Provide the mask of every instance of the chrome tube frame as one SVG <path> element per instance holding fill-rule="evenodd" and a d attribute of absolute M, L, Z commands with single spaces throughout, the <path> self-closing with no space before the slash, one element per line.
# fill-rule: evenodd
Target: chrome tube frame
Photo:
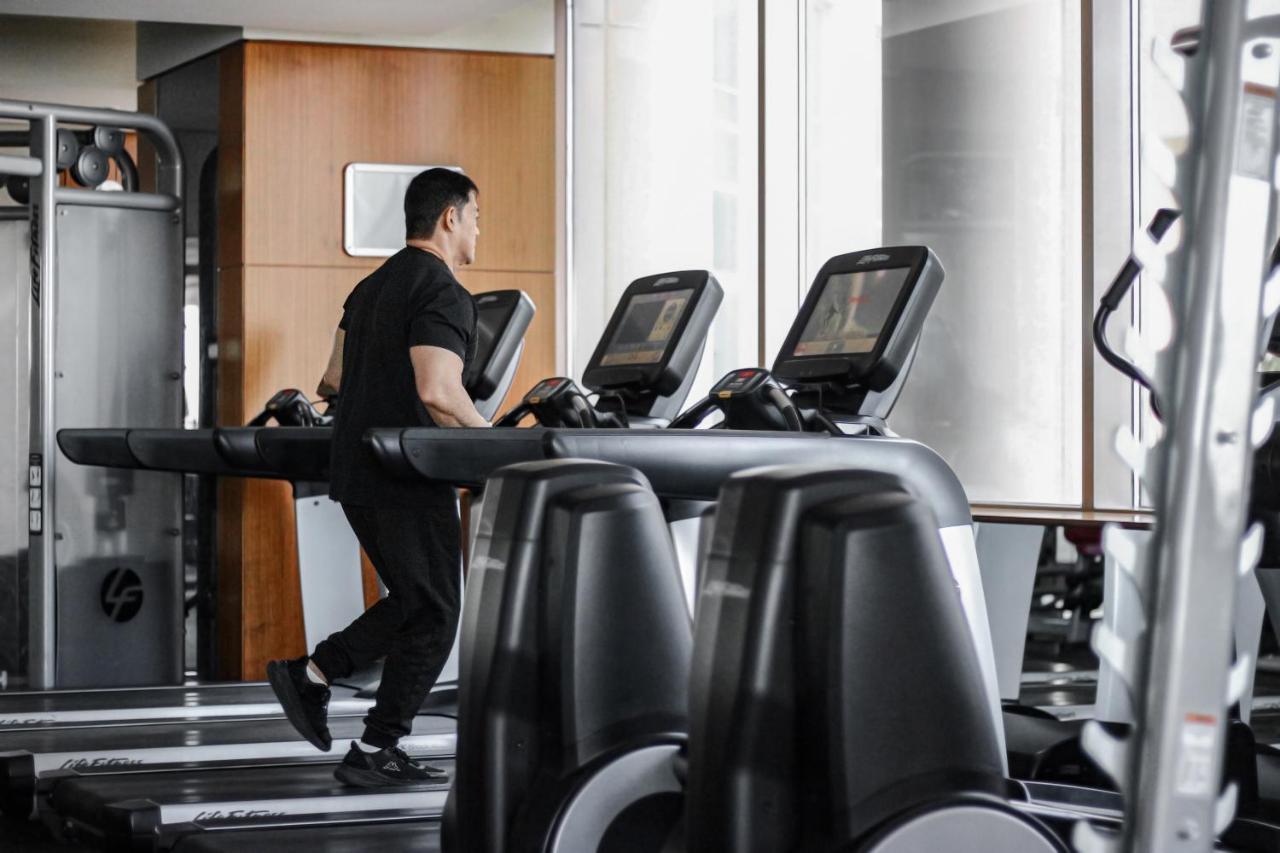
<path fill-rule="evenodd" d="M 1122 430 L 1116 447 L 1152 493 L 1158 520 L 1149 545 L 1116 528 L 1106 531 L 1105 546 L 1142 603 L 1143 625 L 1099 628 L 1093 645 L 1127 687 L 1136 713 L 1136 728 L 1127 739 L 1113 738 L 1094 723 L 1085 729 L 1084 742 L 1092 757 L 1118 782 L 1125 798 L 1125 822 L 1118 837 L 1079 823 L 1073 839 L 1078 850 L 1207 853 L 1235 816 L 1236 784 L 1220 789 L 1228 713 L 1248 688 L 1254 659 L 1242 651 L 1232 663 L 1235 606 L 1240 585 L 1249 580 L 1261 546 L 1260 529 L 1245 537 L 1253 449 L 1275 423 L 1272 400 L 1259 405 L 1256 374 L 1261 329 L 1280 298 L 1276 280 L 1265 281 L 1274 218 L 1280 75 L 1280 19 L 1250 15 L 1249 0 L 1215 0 L 1204 5 L 1200 45 L 1193 58 L 1183 59 L 1167 45 L 1152 44 L 1152 60 L 1183 100 L 1191 133 L 1187 151 L 1177 157 L 1151 134 L 1142 138 L 1144 160 L 1172 191 L 1183 214 L 1178 246 L 1155 243 L 1144 231 L 1135 234 L 1134 256 L 1143 260 L 1149 297 L 1166 299 L 1174 328 L 1173 342 L 1152 341 L 1131 329 L 1129 351 L 1148 355 L 1165 412 L 1166 436 L 1149 448 Z"/>
<path fill-rule="evenodd" d="M 39 158 L 3 155 L 0 170 L 32 177 L 32 301 L 31 428 L 29 486 L 31 491 L 28 562 L 28 604 L 29 622 L 28 677 L 33 688 L 56 687 L 56 590 L 55 535 L 44 512 L 55 504 L 56 418 L 54 407 L 56 305 L 58 289 L 56 262 L 57 205 L 109 206 L 151 210 L 173 210 L 176 216 L 182 215 L 183 159 L 172 131 L 155 116 L 121 111 L 0 99 L 0 118 L 28 121 L 32 143 L 38 142 Z M 101 192 L 59 187 L 56 161 L 58 124 L 105 125 L 140 132 L 151 141 L 157 154 L 156 193 Z"/>

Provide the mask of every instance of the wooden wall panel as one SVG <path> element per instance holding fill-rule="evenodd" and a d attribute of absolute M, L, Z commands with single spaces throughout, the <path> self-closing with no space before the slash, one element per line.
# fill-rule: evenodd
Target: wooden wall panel
<path fill-rule="evenodd" d="M 554 62 L 546 57 L 267 42 L 236 45 L 221 54 L 220 175 L 219 423 L 238 425 L 254 415 L 273 392 L 289 386 L 314 394 L 346 295 L 381 259 L 347 257 L 342 251 L 342 170 L 350 162 L 437 163 L 462 166 L 481 188 L 482 225 L 476 265 L 460 273 L 460 279 L 472 292 L 517 286 L 529 293 L 539 307 L 512 392 L 514 398 L 554 369 Z M 258 678 L 267 659 L 302 653 L 303 639 L 291 500 L 284 484 L 251 483 L 221 489 L 219 510 L 220 652 L 224 676 Z M 367 565 L 364 570 L 366 602 L 373 590 Z"/>
<path fill-rule="evenodd" d="M 461 166 L 480 188 L 482 238 L 478 261 L 485 270 L 554 270 L 554 216 L 550 214 L 554 200 L 554 63 L 546 57 L 302 44 L 250 43 L 245 47 L 246 136 L 245 184 L 255 189 L 255 201 L 245 209 L 245 264 L 268 264 L 364 266 L 368 259 L 348 257 L 342 250 L 343 169 L 351 162 L 417 163 Z M 305 204 L 300 204 L 298 187 L 306 187 Z"/>
<path fill-rule="evenodd" d="M 263 680 L 267 661 L 276 657 L 294 657 L 305 653 L 291 489 L 287 482 L 228 478 L 219 481 L 218 566 L 217 606 L 218 626 L 216 645 L 220 677 L 232 679 Z M 254 512 L 226 512 L 229 507 L 255 507 Z M 278 590 L 292 590 L 292 594 L 279 594 Z"/>
<path fill-rule="evenodd" d="M 245 271 L 243 267 L 226 267 L 218 270 L 218 357 L 217 380 L 218 384 L 216 422 L 220 425 L 242 425 L 254 414 L 246 411 L 244 388 L 244 344 L 245 338 L 244 285 Z"/>

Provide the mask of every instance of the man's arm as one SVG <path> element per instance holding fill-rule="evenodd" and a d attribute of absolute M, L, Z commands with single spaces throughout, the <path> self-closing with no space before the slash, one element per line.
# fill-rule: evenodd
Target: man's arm
<path fill-rule="evenodd" d="M 426 345 L 410 346 L 410 354 L 415 376 L 417 393 L 434 422 L 441 427 L 487 427 L 491 425 L 477 411 L 463 384 L 462 377 L 464 365 L 462 359 L 455 353 L 445 348 Z"/>
<path fill-rule="evenodd" d="M 335 332 L 331 354 L 323 375 L 317 388 L 317 395 L 325 400 L 338 395 L 341 383 L 342 361 L 345 336 L 345 331 L 339 327 Z"/>

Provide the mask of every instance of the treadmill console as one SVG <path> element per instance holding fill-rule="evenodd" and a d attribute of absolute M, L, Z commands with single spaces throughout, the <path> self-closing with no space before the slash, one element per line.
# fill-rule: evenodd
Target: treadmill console
<path fill-rule="evenodd" d="M 625 290 L 583 375 L 583 385 L 592 392 L 602 392 L 601 401 L 615 400 L 625 415 L 671 419 L 678 411 L 695 374 L 712 320 L 724 295 L 715 277 L 705 269 L 657 274 L 633 281 Z"/>
<path fill-rule="evenodd" d="M 483 417 L 491 419 L 509 389 L 521 356 L 525 334 L 535 313 L 534 302 L 520 290 L 502 290 L 476 294 L 477 321 L 476 332 L 478 339 L 475 355 L 463 383 Z"/>
<path fill-rule="evenodd" d="M 332 412 L 321 413 L 302 391 L 295 389 L 284 389 L 273 394 L 259 414 L 249 421 L 248 426 L 255 427 L 265 426 L 273 420 L 281 426 L 294 426 L 313 427 L 332 426 Z"/>
<path fill-rule="evenodd" d="M 801 412 L 767 369 L 750 367 L 731 371 L 716 382 L 703 400 L 673 420 L 669 426 L 674 429 L 694 429 L 703 423 L 705 418 L 718 409 L 724 416 L 720 426 L 732 429 L 774 431 L 802 431 L 805 427 Z"/>
<path fill-rule="evenodd" d="M 552 377 L 539 382 L 525 395 L 524 401 L 532 405 L 536 405 L 553 400 L 565 394 L 579 393 L 574 382 L 566 377 Z"/>
<path fill-rule="evenodd" d="M 894 385 L 908 367 L 929 310 L 945 275 L 939 260 L 926 246 L 880 248 L 836 256 L 827 261 L 819 272 L 775 362 L 772 374 L 787 385 L 825 389 L 824 402 L 837 404 L 838 409 L 856 408 L 868 392 L 882 392 Z"/>
<path fill-rule="evenodd" d="M 565 377 L 551 377 L 540 381 L 523 397 L 520 404 L 496 424 L 500 426 L 515 426 L 527 414 L 532 414 L 538 425 L 543 426 L 588 428 L 587 427 L 618 426 L 612 423 L 600 423 L 599 417 L 581 390 L 572 379 Z"/>
<path fill-rule="evenodd" d="M 759 368 L 743 368 L 731 372 L 720 379 L 710 390 L 709 395 L 723 400 L 736 396 L 753 393 L 766 385 L 771 378 L 769 371 Z"/>

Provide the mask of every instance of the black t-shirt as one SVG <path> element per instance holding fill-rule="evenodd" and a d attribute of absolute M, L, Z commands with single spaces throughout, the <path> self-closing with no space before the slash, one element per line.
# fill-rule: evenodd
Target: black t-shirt
<path fill-rule="evenodd" d="M 418 395 L 409 348 L 421 344 L 449 349 L 464 360 L 464 372 L 475 358 L 477 310 L 473 298 L 457 281 L 446 264 L 431 253 L 407 246 L 358 284 L 346 300 L 339 328 L 345 331 L 342 369 L 331 451 L 330 497 L 344 503 L 362 506 L 402 506 L 408 503 L 437 503 L 454 501 L 451 487 L 421 479 L 405 480 L 389 477 L 362 439 L 368 429 L 435 426 Z"/>

